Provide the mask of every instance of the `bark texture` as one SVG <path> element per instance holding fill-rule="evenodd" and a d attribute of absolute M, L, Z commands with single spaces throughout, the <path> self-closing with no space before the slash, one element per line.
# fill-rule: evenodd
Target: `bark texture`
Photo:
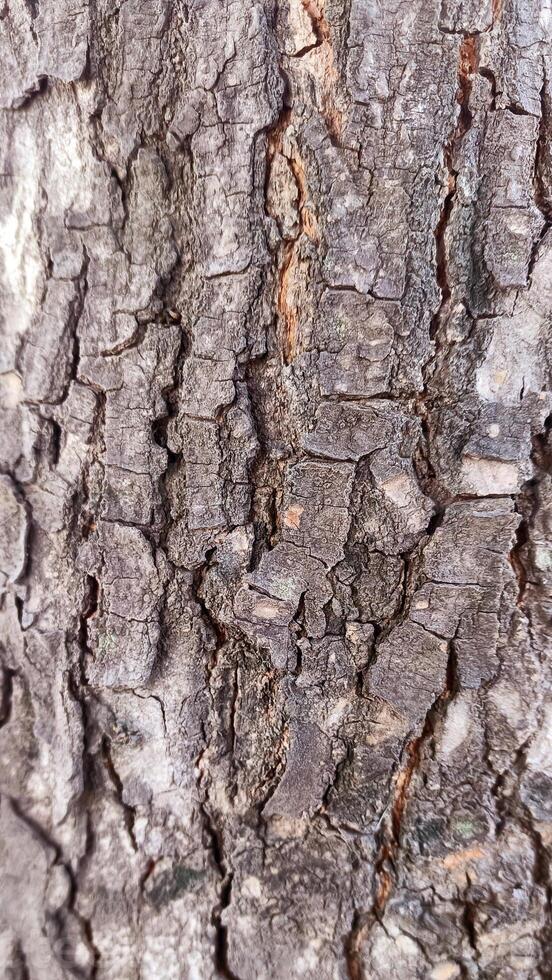
<path fill-rule="evenodd" d="M 550 695 L 552 469 L 548 436 L 552 247 L 552 8 L 547 0 L 4 0 L 0 14 L 0 272 L 2 289 L 0 539 L 2 697 L 0 703 L 0 974 L 8 980 L 237 980 L 386 980 L 550 977 L 549 857 L 552 840 L 552 705 Z"/>

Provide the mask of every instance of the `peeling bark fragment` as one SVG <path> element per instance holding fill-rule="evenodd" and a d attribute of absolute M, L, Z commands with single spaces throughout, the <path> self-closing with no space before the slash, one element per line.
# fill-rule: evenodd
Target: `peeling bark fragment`
<path fill-rule="evenodd" d="M 2 477 L 0 481 L 0 492 L 2 500 L 1 510 L 0 539 L 0 568 L 2 576 L 2 585 L 12 582 L 16 582 L 25 569 L 27 529 L 28 525 L 27 514 L 23 501 L 19 499 L 16 490 L 16 485 L 7 477 Z"/>

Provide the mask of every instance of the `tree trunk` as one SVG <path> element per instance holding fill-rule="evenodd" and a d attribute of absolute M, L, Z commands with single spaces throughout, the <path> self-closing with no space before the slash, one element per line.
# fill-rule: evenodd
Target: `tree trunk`
<path fill-rule="evenodd" d="M 1 111 L 2 451 L 0 542 L 3 691 L 0 715 L 1 976 L 15 980 L 206 980 L 217 976 L 254 980 L 541 978 L 550 977 L 549 851 L 552 840 L 552 711 L 549 662 L 552 601 L 549 332 L 552 305 L 552 20 L 549 0 L 258 0 L 88 0 L 6 0 L 0 18 Z"/>

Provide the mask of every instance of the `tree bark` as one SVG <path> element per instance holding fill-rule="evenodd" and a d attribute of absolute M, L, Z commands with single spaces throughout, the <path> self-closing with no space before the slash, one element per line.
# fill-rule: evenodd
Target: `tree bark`
<path fill-rule="evenodd" d="M 2 287 L 0 550 L 2 698 L 0 702 L 0 963 L 9 980 L 118 980 L 484 978 L 531 980 L 550 976 L 549 859 L 552 831 L 551 587 L 550 320 L 552 309 L 552 14 L 548 0 L 258 0 L 78 0 L 6 0 L 0 15 L 0 270 Z"/>

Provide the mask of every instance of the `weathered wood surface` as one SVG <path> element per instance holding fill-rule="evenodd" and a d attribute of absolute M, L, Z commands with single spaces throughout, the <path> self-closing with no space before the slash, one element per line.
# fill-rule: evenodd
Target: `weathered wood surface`
<path fill-rule="evenodd" d="M 190 0 L 5 0 L 0 15 L 0 229 L 2 309 L 0 544 L 3 690 L 0 738 L 0 975 L 11 980 L 205 980 L 219 975 L 250 980 L 550 977 L 549 856 L 552 837 L 552 718 L 550 660 L 552 482 L 548 436 L 552 249 L 552 10 L 549 0 L 338 0 Z"/>

